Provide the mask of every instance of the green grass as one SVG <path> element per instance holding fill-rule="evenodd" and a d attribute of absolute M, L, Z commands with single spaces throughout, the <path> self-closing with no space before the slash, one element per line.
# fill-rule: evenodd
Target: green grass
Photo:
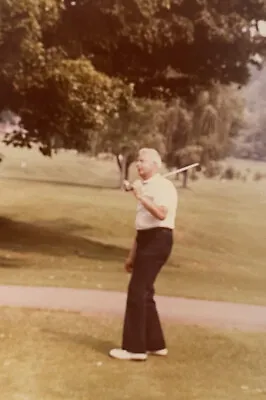
<path fill-rule="evenodd" d="M 134 236 L 135 201 L 131 195 L 114 189 L 119 181 L 115 162 L 94 160 L 64 152 L 53 160 L 43 158 L 35 152 L 7 149 L 5 160 L 1 167 L 1 192 L 0 203 L 1 213 L 0 226 L 0 284 L 48 285 L 113 290 L 126 290 L 128 279 L 123 270 L 123 263 Z M 265 282 L 266 278 L 265 261 L 266 257 L 265 240 L 266 235 L 265 208 L 265 181 L 255 182 L 251 180 L 245 183 L 238 181 L 228 182 L 202 179 L 191 184 L 188 190 L 179 189 L 179 206 L 174 249 L 171 257 L 158 279 L 157 293 L 177 296 L 258 304 L 266 304 Z M 21 168 L 22 160 L 27 161 L 27 167 Z"/>
<path fill-rule="evenodd" d="M 109 358 L 108 353 L 111 348 L 120 344 L 122 320 L 105 316 L 85 316 L 69 313 L 31 311 L 5 308 L 0 310 L 1 326 L 0 332 L 1 342 L 0 362 L 1 366 L 0 375 L 1 398 L 11 400 L 25 399 L 30 400 L 82 400 L 105 399 L 111 400 L 134 399 L 144 400 L 148 399 L 205 400 L 237 400 L 264 399 L 266 394 L 265 372 L 266 368 L 266 347 L 264 334 L 216 331 L 194 327 L 187 327 L 170 324 L 164 325 L 170 352 L 167 358 L 150 357 L 146 362 L 123 362 Z"/>

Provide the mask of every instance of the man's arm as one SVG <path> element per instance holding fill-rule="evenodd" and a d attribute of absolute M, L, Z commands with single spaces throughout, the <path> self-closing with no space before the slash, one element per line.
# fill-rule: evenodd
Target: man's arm
<path fill-rule="evenodd" d="M 133 265 L 136 253 L 137 244 L 136 239 L 135 239 L 133 243 L 132 248 L 130 250 L 128 257 L 125 262 L 125 270 L 129 273 L 131 273 L 133 270 Z"/>
<path fill-rule="evenodd" d="M 148 197 L 142 196 L 136 198 L 138 198 L 138 199 L 147 210 L 156 218 L 160 220 L 164 220 L 166 218 L 168 210 L 167 207 L 163 206 L 159 206 L 157 205 L 151 200 Z"/>
<path fill-rule="evenodd" d="M 134 259 L 135 259 L 136 251 L 137 246 L 136 239 L 135 239 L 131 248 L 128 256 L 126 262 L 129 263 L 133 263 Z"/>
<path fill-rule="evenodd" d="M 157 204 L 148 198 L 147 196 L 143 195 L 143 186 L 139 180 L 138 180 L 134 182 L 133 187 L 133 191 L 135 196 L 150 213 L 156 218 L 160 220 L 164 220 L 166 217 L 168 212 L 168 208 L 166 206 L 160 205 Z"/>

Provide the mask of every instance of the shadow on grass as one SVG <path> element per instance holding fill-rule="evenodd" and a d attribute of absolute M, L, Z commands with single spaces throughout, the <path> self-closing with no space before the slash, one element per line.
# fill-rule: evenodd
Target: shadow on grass
<path fill-rule="evenodd" d="M 0 268 L 20 268 L 21 266 L 19 260 L 13 259 L 6 257 L 0 257 Z"/>
<path fill-rule="evenodd" d="M 0 249 L 5 250 L 16 251 L 23 253 L 32 252 L 55 256 L 69 256 L 74 255 L 89 259 L 106 260 L 117 260 L 124 259 L 129 251 L 119 247 L 104 244 L 100 242 L 80 237 L 69 232 L 76 228 L 80 228 L 80 226 L 68 226 L 66 230 L 63 228 L 63 224 L 59 224 L 59 228 L 49 228 L 1 217 L 0 220 Z M 80 229 L 88 229 L 89 225 L 84 225 Z"/>
<path fill-rule="evenodd" d="M 48 329 L 44 329 L 43 332 L 52 335 L 57 340 L 61 342 L 64 341 L 70 341 L 78 345 L 82 345 L 90 348 L 100 354 L 107 355 L 112 348 L 117 347 L 117 344 L 111 341 L 99 338 L 94 336 L 82 334 L 78 334 L 57 331 Z"/>
<path fill-rule="evenodd" d="M 59 181 L 55 180 L 43 179 L 39 178 L 39 179 L 28 177 L 6 177 L 2 176 L 1 179 L 16 181 L 41 184 L 48 184 L 54 186 L 64 186 L 68 187 L 87 188 L 97 189 L 108 190 L 119 190 L 119 184 L 116 185 L 112 184 L 102 184 L 102 185 L 90 183 L 80 183 L 68 181 Z"/>

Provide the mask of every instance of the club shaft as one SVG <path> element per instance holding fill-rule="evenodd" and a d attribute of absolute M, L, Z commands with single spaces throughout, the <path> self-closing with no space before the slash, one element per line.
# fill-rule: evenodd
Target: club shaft
<path fill-rule="evenodd" d="M 183 172 L 187 170 L 195 167 L 199 165 L 199 163 L 195 163 L 181 168 L 179 169 L 177 169 L 163 175 L 164 177 L 168 177 L 174 175 L 178 173 Z"/>
<path fill-rule="evenodd" d="M 200 163 L 194 163 L 189 165 L 175 170 L 167 173 L 162 176 L 165 177 L 169 177 L 178 173 L 180 173 L 193 168 L 200 165 L 198 164 Z M 127 191 L 131 191 L 132 189 L 132 187 L 128 181 L 128 187 L 126 189 Z"/>

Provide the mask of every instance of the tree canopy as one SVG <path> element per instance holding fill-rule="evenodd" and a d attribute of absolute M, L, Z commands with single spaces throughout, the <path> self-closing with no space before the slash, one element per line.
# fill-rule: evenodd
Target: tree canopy
<path fill-rule="evenodd" d="M 266 2 L 259 0 L 237 0 L 231 1 L 209 0 L 90 0 L 65 0 L 65 8 L 60 33 L 60 43 L 67 43 L 67 48 L 74 58 L 84 54 L 90 58 L 97 69 L 106 73 L 110 76 L 118 76 L 134 84 L 137 96 L 153 96 L 162 94 L 170 96 L 192 96 L 198 88 L 207 87 L 213 82 L 246 84 L 249 74 L 248 64 L 254 61 L 255 54 L 264 52 L 265 41 L 258 32 L 255 36 L 250 29 L 257 21 L 266 19 Z"/>
<path fill-rule="evenodd" d="M 132 90 L 130 86 L 126 86 L 119 78 L 110 77 L 96 70 L 91 61 L 84 57 L 70 58 L 61 45 L 49 45 L 49 37 L 54 35 L 61 21 L 63 4 L 55 0 L 22 0 L 18 2 L 14 0 L 2 0 L 1 6 L 0 49 L 1 58 L 0 81 L 1 92 L 0 109 L 8 108 L 20 115 L 22 123 L 26 130 L 18 130 L 9 136 L 5 142 L 20 146 L 29 146 L 33 143 L 40 143 L 40 150 L 46 155 L 51 153 L 53 138 L 59 137 L 63 147 L 68 148 L 85 149 L 88 145 L 88 138 L 87 133 L 89 129 L 101 128 L 105 119 L 127 106 Z"/>
<path fill-rule="evenodd" d="M 9 136 L 7 142 L 22 146 L 40 142 L 40 148 L 44 154 L 50 154 L 54 136 L 59 137 L 64 147 L 87 149 L 91 131 L 100 130 L 117 113 L 122 118 L 130 111 L 132 95 L 145 99 L 158 98 L 169 101 L 176 97 L 191 105 L 201 91 L 208 90 L 216 84 L 228 85 L 232 83 L 243 85 L 249 80 L 249 63 L 257 63 L 255 55 L 265 56 L 265 39 L 256 28 L 259 20 L 266 20 L 266 0 L 236 0 L 232 1 L 208 0 L 7 0 L 0 0 L 0 86 L 1 90 L 0 109 L 8 108 L 18 113 L 25 129 Z M 204 129 L 211 129 L 205 123 L 213 123 L 214 108 L 209 105 L 204 111 Z M 185 143 L 187 133 L 194 135 L 193 130 L 189 129 L 180 133 Z M 185 117 L 184 106 L 180 112 Z"/>

